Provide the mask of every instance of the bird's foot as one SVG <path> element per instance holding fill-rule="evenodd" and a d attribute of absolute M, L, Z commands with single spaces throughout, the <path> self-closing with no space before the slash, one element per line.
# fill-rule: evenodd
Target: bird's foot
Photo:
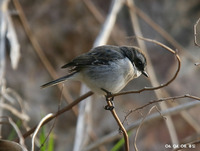
<path fill-rule="evenodd" d="M 107 105 L 103 108 L 106 110 L 112 111 L 114 108 L 114 106 L 111 106 Z"/>
<path fill-rule="evenodd" d="M 105 99 L 106 97 L 106 101 L 111 103 L 111 105 L 107 105 L 103 108 L 106 110 L 110 110 L 110 111 L 114 109 L 114 104 L 113 100 L 114 102 L 114 97 L 111 92 L 108 91 L 102 88 L 103 91 L 106 92 Z"/>

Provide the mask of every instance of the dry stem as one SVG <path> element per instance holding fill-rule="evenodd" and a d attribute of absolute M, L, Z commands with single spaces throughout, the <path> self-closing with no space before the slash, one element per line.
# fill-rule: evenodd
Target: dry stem
<path fill-rule="evenodd" d="M 117 114 L 116 113 L 115 109 L 111 109 L 113 110 L 110 110 L 117 123 L 120 128 L 120 130 L 122 130 L 125 142 L 125 147 L 126 151 L 129 151 L 129 140 L 127 132 L 120 120 Z M 109 101 L 107 101 L 109 107 L 113 107 L 112 103 Z"/>

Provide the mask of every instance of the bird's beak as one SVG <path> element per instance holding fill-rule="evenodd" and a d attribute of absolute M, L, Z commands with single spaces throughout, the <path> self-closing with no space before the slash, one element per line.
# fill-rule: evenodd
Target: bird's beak
<path fill-rule="evenodd" d="M 142 71 L 142 74 L 146 76 L 148 79 L 149 76 L 147 72 L 146 71 Z"/>

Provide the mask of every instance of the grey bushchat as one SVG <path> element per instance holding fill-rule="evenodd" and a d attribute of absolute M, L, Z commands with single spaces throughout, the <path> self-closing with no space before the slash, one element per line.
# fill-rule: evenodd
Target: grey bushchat
<path fill-rule="evenodd" d="M 131 46 L 119 46 L 105 45 L 103 46 L 96 47 L 92 49 L 92 50 L 77 57 L 70 62 L 61 67 L 64 68 L 68 68 L 70 73 L 67 75 L 53 81 L 47 83 L 41 86 L 43 88 L 55 85 L 68 80 L 73 80 L 80 81 L 84 83 L 94 92 L 101 95 L 106 95 L 106 93 L 117 93 L 126 86 L 128 82 L 135 78 L 139 77 L 142 74 L 148 77 L 148 75 L 145 69 L 147 63 L 144 55 L 139 48 Z"/>

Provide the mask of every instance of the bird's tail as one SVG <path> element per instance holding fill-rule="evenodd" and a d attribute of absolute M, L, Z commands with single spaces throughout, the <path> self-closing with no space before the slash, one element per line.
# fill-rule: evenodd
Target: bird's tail
<path fill-rule="evenodd" d="M 65 81 L 75 73 L 71 74 L 70 74 L 57 79 L 49 82 L 41 86 L 41 88 L 44 88 L 56 85 Z"/>

